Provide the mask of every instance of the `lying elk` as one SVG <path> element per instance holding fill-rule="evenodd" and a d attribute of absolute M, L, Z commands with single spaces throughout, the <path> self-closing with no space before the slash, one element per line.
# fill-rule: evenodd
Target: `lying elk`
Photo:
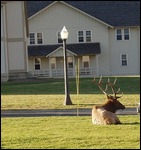
<path fill-rule="evenodd" d="M 106 87 L 104 91 L 102 88 L 102 77 L 101 75 L 99 82 L 97 83 L 94 77 L 93 83 L 95 83 L 106 96 L 107 96 L 108 100 L 106 103 L 101 106 L 94 106 L 92 110 L 92 123 L 95 124 L 101 124 L 105 125 L 110 124 L 121 124 L 120 120 L 119 119 L 116 115 L 116 113 L 115 115 L 116 110 L 121 109 L 125 109 L 125 106 L 120 103 L 117 99 L 122 97 L 123 96 L 123 92 L 121 97 L 117 96 L 115 96 L 119 93 L 120 89 L 120 87 L 116 92 L 114 86 L 116 82 L 117 78 L 115 79 L 113 83 L 112 84 L 108 78 L 108 82 L 106 83 Z M 108 88 L 109 86 L 112 90 L 114 95 L 113 96 L 106 93 L 106 92 Z"/>

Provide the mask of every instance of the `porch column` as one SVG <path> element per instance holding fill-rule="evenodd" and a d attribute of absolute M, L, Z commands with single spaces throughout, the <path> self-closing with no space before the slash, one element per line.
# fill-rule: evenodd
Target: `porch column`
<path fill-rule="evenodd" d="M 52 77 L 52 73 L 51 66 L 51 57 L 49 55 L 49 77 Z"/>
<path fill-rule="evenodd" d="M 73 76 L 74 78 L 76 73 L 75 70 L 76 72 L 75 68 L 76 64 L 74 54 L 73 57 Z"/>
<path fill-rule="evenodd" d="M 99 66 L 98 59 L 99 55 L 96 55 L 96 73 L 98 77 L 99 75 Z"/>

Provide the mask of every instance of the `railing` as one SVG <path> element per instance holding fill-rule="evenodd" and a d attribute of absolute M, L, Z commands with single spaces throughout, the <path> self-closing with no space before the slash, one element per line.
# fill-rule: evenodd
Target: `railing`
<path fill-rule="evenodd" d="M 29 71 L 29 73 L 28 73 L 30 77 L 50 77 L 50 74 L 49 69 L 47 70 L 41 70 Z"/>
<path fill-rule="evenodd" d="M 64 70 L 62 69 L 52 69 L 50 73 L 49 69 L 46 70 L 41 70 L 29 71 L 29 75 L 32 77 L 63 77 L 64 75 Z M 81 68 L 79 71 L 79 75 L 84 77 L 85 76 L 92 76 L 97 75 L 96 67 L 94 68 Z M 69 67 L 68 72 L 68 76 L 73 76 L 71 77 L 75 76 L 76 73 L 75 73 L 73 68 L 70 69 Z"/>

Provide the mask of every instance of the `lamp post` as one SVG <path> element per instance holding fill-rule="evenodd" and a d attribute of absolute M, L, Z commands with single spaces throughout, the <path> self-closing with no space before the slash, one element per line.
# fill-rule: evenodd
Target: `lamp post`
<path fill-rule="evenodd" d="M 72 105 L 72 103 L 69 92 L 68 77 L 68 73 L 67 62 L 67 58 L 66 45 L 66 41 L 68 37 L 68 32 L 66 28 L 64 27 L 66 26 L 64 26 L 60 34 L 61 34 L 61 37 L 63 41 L 63 48 L 64 62 L 64 75 L 65 89 L 65 98 L 64 105 Z"/>

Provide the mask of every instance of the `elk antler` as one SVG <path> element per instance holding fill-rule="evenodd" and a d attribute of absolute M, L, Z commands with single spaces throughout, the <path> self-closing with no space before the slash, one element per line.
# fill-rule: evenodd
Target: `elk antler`
<path fill-rule="evenodd" d="M 108 86 L 110 86 L 113 92 L 115 98 L 121 98 L 123 96 L 123 92 L 122 91 L 122 96 L 118 97 L 115 95 L 118 94 L 120 92 L 120 88 L 118 88 L 117 92 L 114 87 L 115 84 L 117 80 L 117 78 L 115 79 L 113 83 L 111 83 L 109 78 L 108 77 L 108 82 L 106 83 L 106 87 L 104 91 L 101 86 L 103 82 L 102 81 L 102 76 L 101 76 L 98 83 L 95 81 L 95 76 L 94 79 L 92 82 L 96 84 L 105 95 L 108 95 L 106 92 L 108 88 Z"/>
<path fill-rule="evenodd" d="M 111 83 L 109 78 L 108 77 L 108 82 L 107 83 L 111 88 L 116 99 L 117 98 L 121 98 L 123 96 L 123 92 L 122 91 L 122 96 L 118 97 L 115 95 L 118 94 L 120 92 L 120 88 L 119 87 L 117 91 L 116 92 L 114 86 L 117 80 L 117 78 L 115 79 L 113 83 Z"/>
<path fill-rule="evenodd" d="M 95 76 L 94 79 L 92 82 L 96 84 L 97 86 L 98 84 L 98 86 L 102 92 L 106 95 L 108 95 L 106 92 L 106 91 L 108 87 L 106 83 L 106 87 L 104 91 L 101 86 L 102 84 L 102 76 L 101 76 L 98 83 L 95 81 Z"/>

